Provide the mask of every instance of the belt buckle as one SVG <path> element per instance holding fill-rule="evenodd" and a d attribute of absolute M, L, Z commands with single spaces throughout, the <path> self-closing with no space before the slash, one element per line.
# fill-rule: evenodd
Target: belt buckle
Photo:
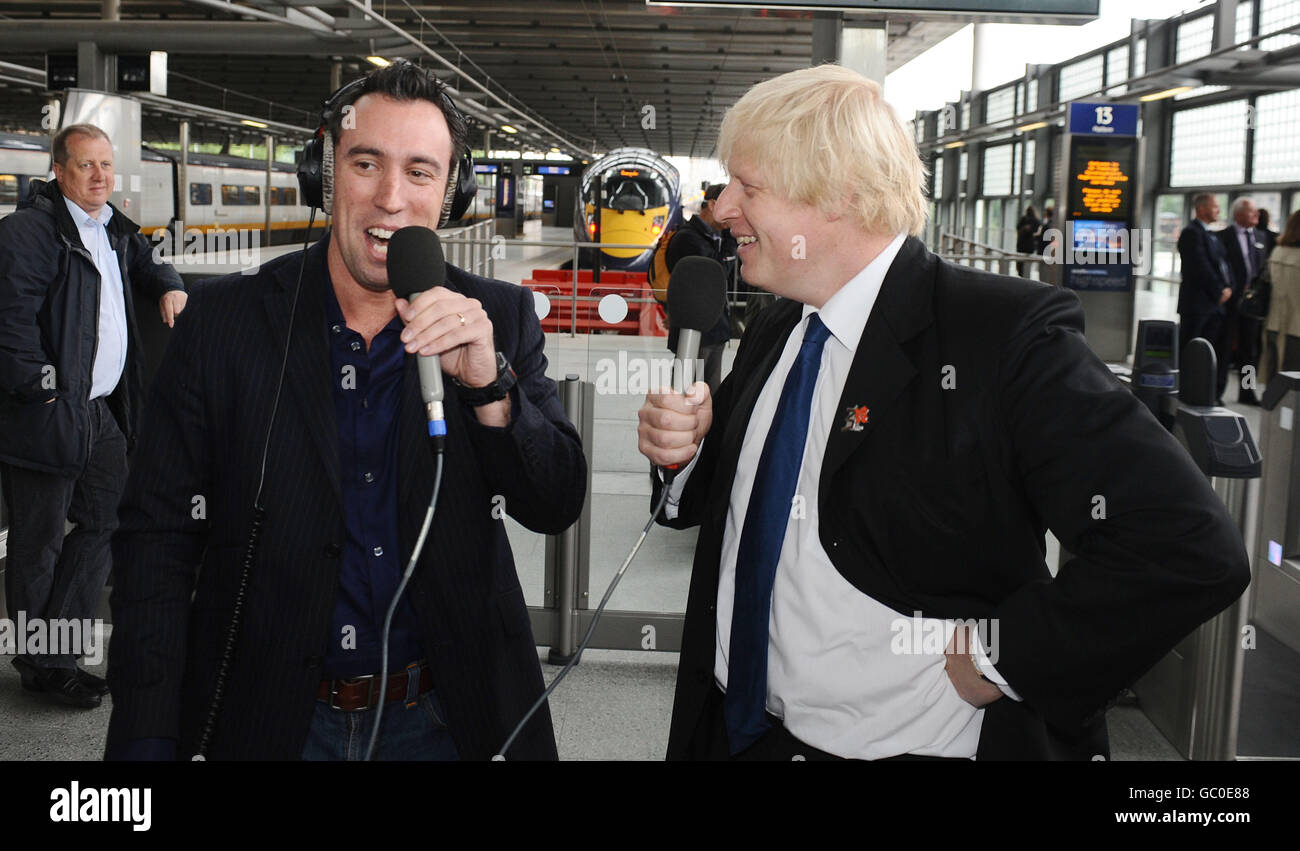
<path fill-rule="evenodd" d="M 348 712 L 356 712 L 368 710 L 373 699 L 374 682 L 376 675 L 365 675 L 343 680 L 337 680 L 333 682 L 349 685 L 355 684 L 365 681 L 367 686 L 366 697 L 363 705 L 355 709 L 345 709 L 335 703 L 339 692 L 335 685 L 331 685 L 329 706 L 333 709 Z"/>

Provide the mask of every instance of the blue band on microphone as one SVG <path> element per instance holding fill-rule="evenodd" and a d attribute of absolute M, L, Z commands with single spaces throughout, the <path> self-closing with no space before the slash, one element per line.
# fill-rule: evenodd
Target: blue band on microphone
<path fill-rule="evenodd" d="M 447 432 L 446 429 L 446 424 L 444 420 L 434 420 L 428 422 L 428 433 L 430 437 L 441 436 L 445 436 Z"/>

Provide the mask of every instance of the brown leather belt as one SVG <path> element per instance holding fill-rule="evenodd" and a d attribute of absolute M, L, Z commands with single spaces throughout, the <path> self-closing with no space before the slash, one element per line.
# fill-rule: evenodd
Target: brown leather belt
<path fill-rule="evenodd" d="M 349 712 L 361 711 L 377 707 L 380 702 L 378 691 L 380 675 L 369 675 L 356 678 L 340 680 L 322 680 L 318 689 L 317 698 L 328 703 L 331 708 Z M 414 663 L 401 671 L 388 674 L 386 702 L 405 699 L 408 693 L 409 680 L 413 676 L 418 676 L 418 693 L 423 694 L 433 688 L 432 678 L 427 663 Z"/>

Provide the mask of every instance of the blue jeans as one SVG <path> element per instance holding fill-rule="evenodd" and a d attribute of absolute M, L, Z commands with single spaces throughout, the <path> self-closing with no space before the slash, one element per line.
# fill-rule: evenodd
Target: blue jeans
<path fill-rule="evenodd" d="M 413 677 L 407 699 L 391 701 L 384 706 L 382 725 L 374 756 L 376 761 L 454 761 L 460 758 L 443 719 L 444 714 L 433 689 L 419 696 L 417 679 Z M 364 759 L 374 724 L 377 709 L 349 712 L 331 708 L 327 701 L 317 700 L 307 741 L 302 756 L 302 760 L 357 761 Z"/>

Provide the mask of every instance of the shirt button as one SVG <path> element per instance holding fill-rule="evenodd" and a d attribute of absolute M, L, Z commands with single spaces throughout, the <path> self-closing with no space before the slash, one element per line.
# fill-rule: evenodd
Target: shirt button
<path fill-rule="evenodd" d="M 342 331 L 342 326 L 338 324 L 335 324 L 330 327 L 333 334 L 340 334 Z"/>
<path fill-rule="evenodd" d="M 362 407 L 368 409 L 368 398 L 363 398 L 362 401 Z"/>
<path fill-rule="evenodd" d="M 363 474 L 363 481 L 367 483 L 373 483 L 375 479 L 375 475 L 371 472 L 367 472 Z"/>
<path fill-rule="evenodd" d="M 378 546 L 373 548 L 372 552 L 375 557 L 381 557 L 383 554 L 383 548 Z"/>
<path fill-rule="evenodd" d="M 361 348 L 361 342 L 353 340 L 350 345 L 350 349 L 353 351 L 359 351 Z"/>

